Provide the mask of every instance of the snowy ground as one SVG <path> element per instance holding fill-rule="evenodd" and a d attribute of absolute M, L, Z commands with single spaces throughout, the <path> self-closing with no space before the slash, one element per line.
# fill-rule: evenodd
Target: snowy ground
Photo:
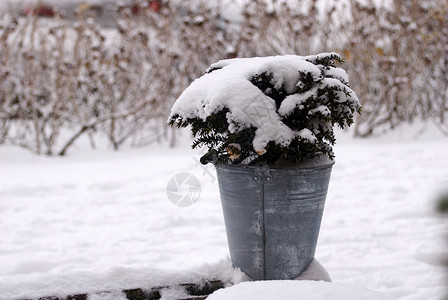
<path fill-rule="evenodd" d="M 196 163 L 200 155 L 184 143 L 174 150 L 164 146 L 126 150 L 122 152 L 74 150 L 65 158 L 37 157 L 17 148 L 0 147 L 0 299 L 50 295 L 60 293 L 94 292 L 114 289 L 131 288 L 197 279 L 202 276 L 233 280 L 242 275 L 229 269 L 227 245 L 216 179 L 212 166 L 204 169 Z M 335 282 L 370 289 L 404 300 L 442 299 L 448 286 L 441 263 L 446 247 L 444 238 L 448 230 L 448 220 L 434 213 L 434 200 L 442 189 L 448 187 L 448 139 L 437 134 L 415 140 L 402 137 L 398 133 L 386 140 L 353 140 L 342 135 L 336 147 L 336 163 L 333 170 L 316 256 Z M 201 188 L 198 202 L 187 208 L 175 207 L 167 198 L 166 187 L 171 177 L 182 172 L 190 172 L 200 180 Z"/>
<path fill-rule="evenodd" d="M 371 291 L 362 288 L 343 285 L 336 283 L 331 283 L 319 281 L 304 281 L 283 280 L 279 281 L 265 281 L 245 282 L 228 288 L 219 290 L 207 298 L 209 300 L 232 300 L 236 299 L 253 300 L 270 300 L 274 299 L 289 300 L 332 300 L 336 299 L 351 300 L 391 300 L 392 298 L 386 295 Z"/>

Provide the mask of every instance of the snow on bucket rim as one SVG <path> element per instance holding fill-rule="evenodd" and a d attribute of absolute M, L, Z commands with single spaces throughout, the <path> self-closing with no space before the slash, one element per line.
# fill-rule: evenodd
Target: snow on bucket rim
<path fill-rule="evenodd" d="M 253 300 L 270 300 L 274 299 L 291 300 L 329 300 L 327 299 L 336 300 L 392 300 L 397 299 L 387 295 L 369 290 L 365 288 L 345 285 L 337 283 L 321 281 L 276 280 L 274 281 L 262 281 L 244 282 L 225 289 L 217 290 L 206 299 L 211 300 L 232 300 L 236 299 Z"/>

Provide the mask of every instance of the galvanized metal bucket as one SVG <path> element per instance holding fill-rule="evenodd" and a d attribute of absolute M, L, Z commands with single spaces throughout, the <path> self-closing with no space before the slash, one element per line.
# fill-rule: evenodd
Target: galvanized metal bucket
<path fill-rule="evenodd" d="M 223 210 L 231 259 L 234 266 L 239 268 L 254 280 L 293 279 L 302 273 L 308 266 L 314 257 L 333 161 L 327 164 L 312 167 L 285 169 L 273 169 L 266 166 L 258 167 L 235 165 L 217 165 L 217 173 Z"/>

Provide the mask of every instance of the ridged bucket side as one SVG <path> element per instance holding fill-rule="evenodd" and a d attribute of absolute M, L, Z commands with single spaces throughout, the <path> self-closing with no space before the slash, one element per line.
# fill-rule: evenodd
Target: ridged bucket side
<path fill-rule="evenodd" d="M 231 259 L 234 266 L 238 267 L 253 279 L 264 279 L 264 255 L 262 221 L 263 214 L 260 200 L 263 196 L 263 191 L 262 187 L 254 178 L 254 170 L 245 168 L 230 168 L 218 166 L 217 173 L 221 198 L 226 229 Z"/>
<path fill-rule="evenodd" d="M 231 258 L 235 267 L 239 267 L 250 277 L 255 280 L 292 279 L 296 277 L 306 269 L 314 256 L 331 172 L 332 164 L 309 168 L 291 169 L 270 169 L 266 167 L 254 167 L 227 165 L 217 166 L 217 171 L 224 216 Z"/>

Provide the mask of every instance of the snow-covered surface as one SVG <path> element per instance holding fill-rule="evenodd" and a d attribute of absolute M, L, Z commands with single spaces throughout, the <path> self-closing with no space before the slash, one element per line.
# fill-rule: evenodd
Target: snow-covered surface
<path fill-rule="evenodd" d="M 149 148 L 131 149 L 116 153 L 100 149 L 93 152 L 75 148 L 67 158 L 37 157 L 18 148 L 0 147 L 0 299 L 7 299 L 110 290 L 189 282 L 199 282 L 204 279 L 221 279 L 227 282 L 238 282 L 245 279 L 241 273 L 230 268 L 226 238 L 216 179 L 213 167 L 199 165 L 200 151 L 189 150 L 190 140 L 185 140 L 177 149 L 171 149 L 163 145 Z M 338 132 L 338 142 L 335 148 L 336 160 L 333 170 L 316 253 L 316 257 L 329 273 L 333 282 L 380 292 L 402 300 L 442 299 L 448 285 L 441 262 L 447 248 L 445 237 L 448 231 L 448 220 L 434 212 L 434 201 L 439 191 L 448 187 L 448 139 L 437 134 L 413 139 L 397 131 L 392 136 L 377 140 L 355 140 Z M 200 198 L 192 207 L 175 207 L 166 196 L 166 185 L 176 173 L 189 172 L 198 178 L 201 184 Z M 112 299 L 109 293 L 103 297 L 97 295 L 95 299 Z"/>
<path fill-rule="evenodd" d="M 253 142 L 254 151 L 263 153 L 268 143 L 272 141 L 286 147 L 296 136 L 313 142 L 317 139 L 312 131 L 306 128 L 296 132 L 282 122 L 281 117 L 289 114 L 299 105 L 312 96 L 317 97 L 318 88 L 313 88 L 308 91 L 298 95 L 293 94 L 304 85 L 301 81 L 299 72 L 309 73 L 315 82 L 322 81 L 317 86 L 321 88 L 325 86 L 338 88 L 339 102 L 348 102 L 354 107 L 359 106 L 359 101 L 354 92 L 347 86 L 348 80 L 347 75 L 343 69 L 331 67 L 328 71 L 321 65 L 317 65 L 311 62 L 319 58 L 330 57 L 336 53 L 323 53 L 318 55 L 305 57 L 292 55 L 265 57 L 239 58 L 223 60 L 211 65 L 208 69 L 206 74 L 194 81 L 180 96 L 172 107 L 170 119 L 175 116 L 185 120 L 192 118 L 198 118 L 205 120 L 209 116 L 225 108 L 230 109 L 226 116 L 230 132 L 237 132 L 242 129 L 252 126 L 257 128 Z M 271 82 L 277 90 L 283 86 L 286 92 L 293 95 L 286 98 L 277 111 L 275 101 L 264 93 L 250 81 L 255 76 L 267 72 L 273 75 Z M 324 106 L 317 111 L 327 111 L 328 107 Z M 326 76 L 334 76 L 334 78 L 327 78 Z"/>
<path fill-rule="evenodd" d="M 331 282 L 331 278 L 327 271 L 316 259 L 313 259 L 310 264 L 305 271 L 304 271 L 294 280 L 305 280 L 322 281 Z"/>
<path fill-rule="evenodd" d="M 319 281 L 304 281 L 282 280 L 283 281 L 244 282 L 228 288 L 219 290 L 215 292 L 206 299 L 211 300 L 232 300 L 236 299 L 253 300 L 270 300 L 274 299 L 289 300 L 344 300 L 393 300 L 394 298 L 386 295 L 371 291 L 365 288 L 348 286 L 336 283 L 331 283 Z"/>
<path fill-rule="evenodd" d="M 79 266 L 72 264 L 74 271 L 69 271 L 58 273 L 51 272 L 47 274 L 38 272 L 24 276 L 14 276 L 4 277 L 0 283 L 0 299 L 27 299 L 32 298 L 37 299 L 43 296 L 55 296 L 59 297 L 87 293 L 94 298 L 102 296 L 116 300 L 121 291 L 127 289 L 140 288 L 148 291 L 154 288 L 166 287 L 167 293 L 174 291 L 178 292 L 179 284 L 191 283 L 200 284 L 213 278 L 228 284 L 237 283 L 248 280 L 244 273 L 231 267 L 230 259 L 223 259 L 213 264 L 197 267 L 193 270 L 166 270 L 148 267 L 132 267 L 118 266 L 109 268 L 102 271 L 81 271 Z M 169 297 L 163 299 L 168 300 L 179 299 Z M 166 297 L 163 291 L 162 295 Z"/>

